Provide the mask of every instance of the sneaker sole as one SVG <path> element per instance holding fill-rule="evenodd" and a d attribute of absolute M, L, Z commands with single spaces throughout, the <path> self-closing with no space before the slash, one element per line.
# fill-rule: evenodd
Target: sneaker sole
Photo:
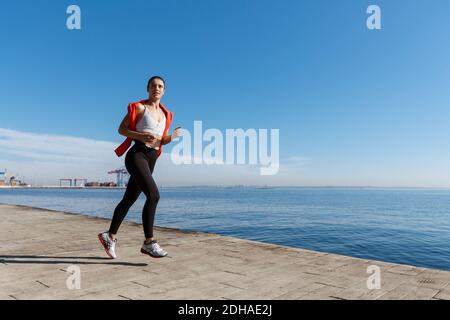
<path fill-rule="evenodd" d="M 114 257 L 108 252 L 106 243 L 104 241 L 101 235 L 103 234 L 100 234 L 102 233 L 98 234 L 98 238 L 102 245 L 104 249 L 108 256 L 112 259 L 114 259 Z"/>
<path fill-rule="evenodd" d="M 166 256 L 167 256 L 167 254 L 164 256 L 157 256 L 153 255 L 150 253 L 141 248 L 140 252 L 143 254 L 149 255 L 150 256 L 154 258 L 162 258 Z"/>

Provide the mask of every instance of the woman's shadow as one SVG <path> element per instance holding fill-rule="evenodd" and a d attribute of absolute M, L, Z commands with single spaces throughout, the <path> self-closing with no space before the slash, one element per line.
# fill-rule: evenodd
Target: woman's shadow
<path fill-rule="evenodd" d="M 103 257 L 91 257 L 69 256 L 51 256 L 29 255 L 0 255 L 0 263 L 11 264 L 82 264 L 87 265 L 98 264 L 117 265 L 126 266 L 130 266 L 141 267 L 149 265 L 144 263 L 137 263 L 110 261 L 114 259 Z M 85 260 L 98 260 L 96 261 L 81 261 L 78 259 Z M 40 260 L 42 259 L 52 259 L 50 260 Z M 106 260 L 107 260 L 112 262 L 106 262 Z M 27 259 L 29 260 L 22 260 Z M 69 261 L 74 260 L 76 261 Z"/>

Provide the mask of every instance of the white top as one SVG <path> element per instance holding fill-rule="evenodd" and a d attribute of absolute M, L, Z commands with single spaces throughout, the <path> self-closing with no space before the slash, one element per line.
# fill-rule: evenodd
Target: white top
<path fill-rule="evenodd" d="M 164 132 L 166 119 L 164 112 L 162 118 L 159 122 L 154 119 L 149 111 L 148 111 L 146 105 L 143 116 L 136 125 L 136 131 L 150 133 L 157 135 L 162 136 Z M 153 144 L 147 143 L 146 142 L 146 146 L 156 149 L 159 149 L 159 145 L 160 141 Z"/>

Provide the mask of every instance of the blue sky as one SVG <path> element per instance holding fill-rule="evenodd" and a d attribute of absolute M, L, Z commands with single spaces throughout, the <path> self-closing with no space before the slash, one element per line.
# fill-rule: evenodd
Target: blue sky
<path fill-rule="evenodd" d="M 450 22 L 447 17 L 450 7 L 448 0 L 382 1 L 268 0 L 214 1 L 193 0 L 183 1 L 19 1 L 2 2 L 0 13 L 0 36 L 2 47 L 0 54 L 0 128 L 38 135 L 74 137 L 117 144 L 124 140 L 116 131 L 129 102 L 146 98 L 145 86 L 149 75 L 160 74 L 167 80 L 166 94 L 162 101 L 175 115 L 173 127 L 180 126 L 192 131 L 194 120 L 202 120 L 204 128 L 280 128 L 280 161 L 288 167 L 299 158 L 295 180 L 290 173 L 285 185 L 298 185 L 450 186 L 450 125 L 450 90 Z M 23 168 L 33 165 L 25 156 L 0 149 L 0 166 L 30 176 L 32 172 Z M 72 3 L 81 7 L 82 30 L 71 31 L 66 28 L 66 9 Z M 366 28 L 368 4 L 380 5 L 382 13 L 382 30 L 371 31 Z M 274 183 L 283 185 L 283 171 Z M 15 160 L 23 162 L 21 168 L 12 168 Z M 271 185 L 271 177 L 264 181 Z M 211 183 L 220 184 L 220 179 Z"/>

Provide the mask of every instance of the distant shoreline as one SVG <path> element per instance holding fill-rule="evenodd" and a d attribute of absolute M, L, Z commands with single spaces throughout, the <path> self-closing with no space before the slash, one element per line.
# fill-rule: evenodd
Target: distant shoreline
<path fill-rule="evenodd" d="M 177 188 L 179 189 L 184 188 L 199 188 L 222 189 L 243 188 L 266 189 L 278 189 L 282 188 L 303 189 L 373 189 L 406 190 L 450 190 L 450 187 L 394 187 L 372 186 L 262 186 L 254 185 L 212 186 L 198 186 L 157 186 L 164 189 Z M 0 186 L 0 190 L 3 189 L 103 189 L 107 190 L 112 189 L 126 189 L 126 187 L 113 187 L 103 186 L 105 187 L 97 186 L 51 186 L 9 186 Z"/>
<path fill-rule="evenodd" d="M 78 186 L 74 187 L 54 186 L 0 186 L 0 189 L 124 189 L 127 187 L 84 187 Z"/>

